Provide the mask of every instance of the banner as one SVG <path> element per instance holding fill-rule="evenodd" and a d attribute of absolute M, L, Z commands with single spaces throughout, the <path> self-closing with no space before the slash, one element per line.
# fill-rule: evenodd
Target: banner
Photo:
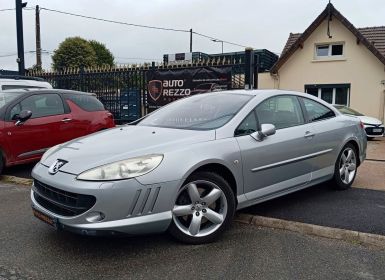
<path fill-rule="evenodd" d="M 148 82 L 147 89 L 147 107 L 150 109 L 156 109 L 171 102 L 191 95 L 209 92 L 225 90 L 231 89 L 231 67 L 204 67 L 202 68 L 180 69 L 158 70 L 148 70 L 146 74 L 146 78 Z"/>

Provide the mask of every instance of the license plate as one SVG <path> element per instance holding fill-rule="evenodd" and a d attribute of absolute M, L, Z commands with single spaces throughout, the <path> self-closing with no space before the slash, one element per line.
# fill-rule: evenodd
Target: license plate
<path fill-rule="evenodd" d="M 377 129 L 375 128 L 371 130 L 375 133 L 380 132 L 381 134 L 382 130 L 383 129 L 378 129 L 377 127 Z"/>
<path fill-rule="evenodd" d="M 49 216 L 33 208 L 32 210 L 35 217 L 48 224 L 56 229 L 57 227 L 57 219 Z"/>

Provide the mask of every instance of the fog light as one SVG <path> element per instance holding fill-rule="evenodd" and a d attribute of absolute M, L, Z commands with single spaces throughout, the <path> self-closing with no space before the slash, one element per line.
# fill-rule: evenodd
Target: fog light
<path fill-rule="evenodd" d="M 86 220 L 91 223 L 99 222 L 103 220 L 105 217 L 105 215 L 103 213 L 99 212 L 92 212 L 88 214 L 87 215 Z"/>

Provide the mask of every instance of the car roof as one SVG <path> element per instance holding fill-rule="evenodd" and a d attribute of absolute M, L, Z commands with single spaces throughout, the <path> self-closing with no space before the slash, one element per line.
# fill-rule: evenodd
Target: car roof
<path fill-rule="evenodd" d="M 42 78 L 38 77 L 25 76 L 19 75 L 0 75 L 0 79 L 5 80 L 3 79 L 10 80 L 24 80 L 35 81 L 39 81 L 46 82 L 46 80 Z"/>
<path fill-rule="evenodd" d="M 84 92 L 71 90 L 57 89 L 48 89 L 40 88 L 42 89 L 31 88 L 28 88 L 24 89 L 15 89 L 4 91 L 7 92 L 16 92 L 20 93 L 20 92 L 32 95 L 32 94 L 36 93 L 45 94 L 52 94 L 56 93 L 71 94 L 85 95 L 96 96 L 94 93 Z"/>

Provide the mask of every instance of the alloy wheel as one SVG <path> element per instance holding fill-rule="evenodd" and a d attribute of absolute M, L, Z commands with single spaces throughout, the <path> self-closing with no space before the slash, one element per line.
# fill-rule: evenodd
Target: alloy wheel
<path fill-rule="evenodd" d="M 357 166 L 356 156 L 355 152 L 352 148 L 348 147 L 346 148 L 345 148 L 340 157 L 339 170 L 340 177 L 343 183 L 346 184 L 350 184 L 354 178 L 356 172 Z"/>
<path fill-rule="evenodd" d="M 224 222 L 227 214 L 227 201 L 224 193 L 217 185 L 212 182 L 204 180 L 196 180 L 187 184 L 179 191 L 175 205 L 172 211 L 173 215 L 173 220 L 175 224 L 181 231 L 187 235 L 195 237 L 200 237 L 209 235 L 216 231 Z"/>

